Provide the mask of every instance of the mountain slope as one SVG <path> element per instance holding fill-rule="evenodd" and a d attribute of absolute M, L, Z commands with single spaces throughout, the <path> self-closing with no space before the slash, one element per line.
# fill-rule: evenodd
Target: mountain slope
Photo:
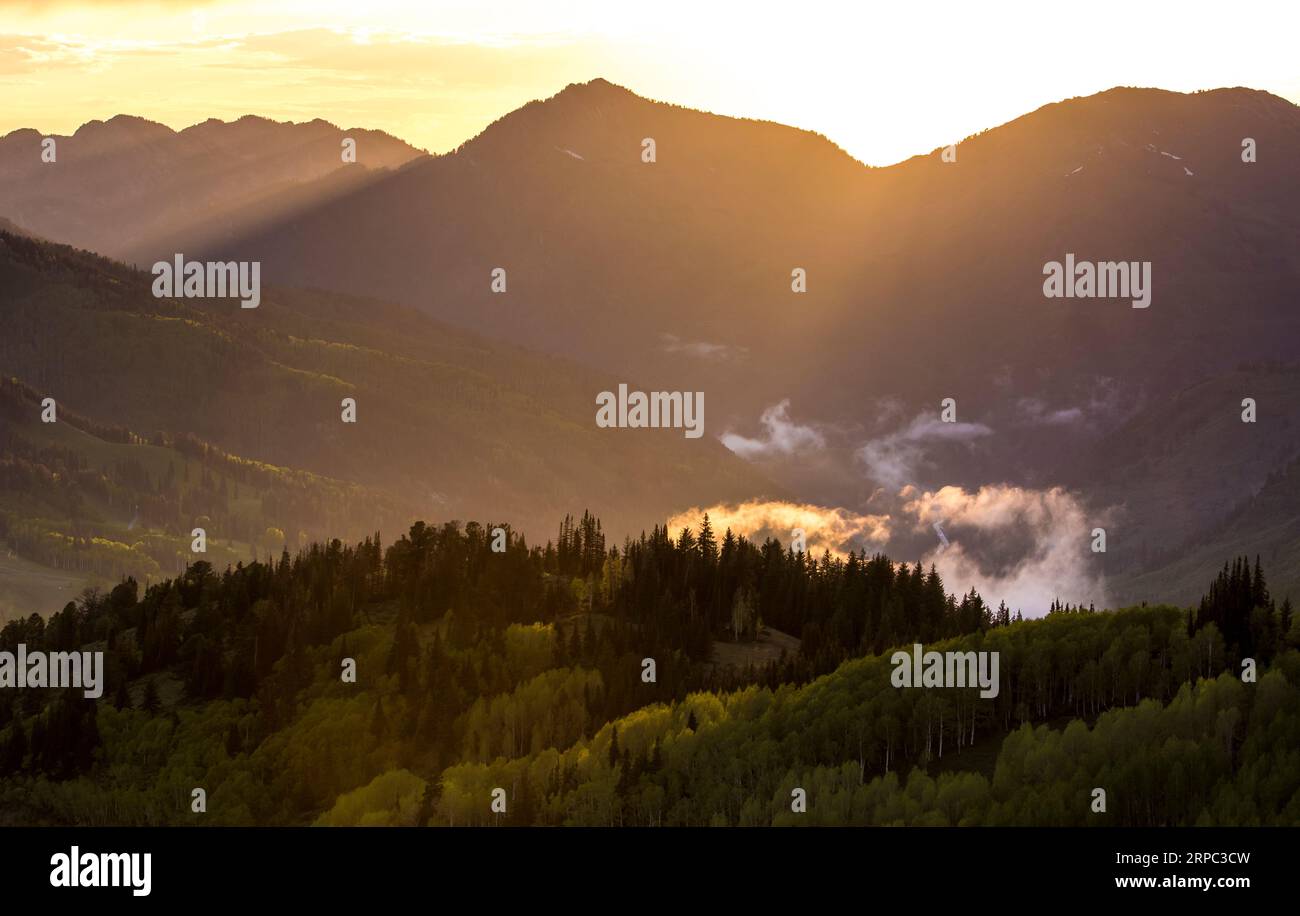
<path fill-rule="evenodd" d="M 1118 90 L 1054 105 L 961 143 L 956 164 L 931 154 L 884 170 L 864 168 L 821 137 L 778 125 L 723 118 L 652 102 L 597 79 L 511 113 L 451 155 L 429 160 L 264 230 L 217 253 L 264 260 L 268 274 L 288 283 L 378 295 L 431 311 L 447 320 L 603 364 L 692 375 L 661 337 L 718 344 L 750 356 L 748 368 L 715 373 L 717 383 L 741 404 L 790 392 L 827 401 L 823 410 L 842 414 L 864 385 L 887 387 L 924 352 L 933 373 L 918 393 L 927 399 L 945 388 L 988 389 L 988 359 L 1011 364 L 1023 386 L 1045 370 L 1158 379 L 1157 388 L 1192 381 L 1205 361 L 1229 364 L 1225 353 L 1275 356 L 1277 329 L 1298 329 L 1289 301 L 1300 267 L 1294 246 L 1300 190 L 1300 111 L 1279 98 L 1239 89 L 1189 96 L 1152 90 Z M 1111 301 L 1044 301 L 1041 265 L 1070 251 L 1082 258 L 1151 260 L 1155 270 L 1155 308 L 1144 311 Z M 1248 166 L 1240 161 L 1239 136 L 1252 136 L 1270 156 Z M 488 272 L 499 265 L 511 273 L 509 295 L 491 293 Z M 790 270 L 808 269 L 808 293 L 790 293 Z M 641 140 L 655 138 L 657 162 L 641 162 Z M 1049 392 L 1065 394 L 1058 380 L 1047 380 Z"/>
<path fill-rule="evenodd" d="M 512 112 L 450 155 L 420 162 L 219 248 L 212 254 L 259 259 L 281 281 L 391 297 L 459 325 L 628 372 L 670 388 L 705 388 L 718 428 L 759 440 L 763 472 L 808 498 L 859 508 L 874 486 L 1010 483 L 1040 487 L 1069 480 L 1096 510 L 1140 503 L 1152 479 L 1101 457 L 1088 469 L 1079 463 L 1134 413 L 1247 363 L 1291 358 L 1300 346 L 1300 108 L 1268 93 L 1235 88 L 1195 94 L 1124 88 L 1054 104 L 961 142 L 953 163 L 936 151 L 889 168 L 867 169 L 819 136 L 773 124 L 722 118 L 644 99 L 599 79 Z M 1203 463 L 1183 469 L 1212 490 L 1179 520 L 1193 531 L 1217 522 L 1242 496 L 1241 486 L 1214 481 L 1212 469 L 1233 461 L 1252 469 L 1253 486 L 1286 454 L 1273 446 L 1279 413 L 1271 413 L 1250 442 L 1202 442 Z M 1133 308 L 1128 299 L 1045 299 L 1043 266 L 1069 254 L 1080 260 L 1150 262 L 1153 292 L 1148 309 Z M 927 441 L 913 446 L 911 421 L 932 421 L 943 397 L 959 401 L 959 419 L 981 433 L 978 442 Z M 790 449 L 758 422 L 761 412 L 789 398 L 788 422 L 817 430 Z M 864 443 L 900 441 L 921 456 L 894 475 L 861 456 Z M 1129 516 L 1130 543 L 1165 541 L 1169 515 Z M 492 293 L 488 276 L 495 266 L 508 269 L 508 293 Z M 807 293 L 790 291 L 794 267 L 807 269 Z M 655 139 L 656 162 L 642 162 L 642 139 Z M 1243 138 L 1256 142 L 1258 162 L 1242 161 Z"/>
<path fill-rule="evenodd" d="M 1112 593 L 1134 601 L 1153 601 L 1157 595 L 1167 595 L 1169 600 L 1192 605 L 1200 595 L 1198 589 L 1192 584 L 1214 574 L 1223 567 L 1224 557 L 1234 553 L 1260 559 L 1269 572 L 1268 584 L 1271 595 L 1279 603 L 1289 596 L 1293 604 L 1300 600 L 1300 458 L 1271 472 L 1262 486 L 1227 512 L 1219 523 L 1179 544 L 1177 550 L 1154 552 L 1110 582 Z"/>
<path fill-rule="evenodd" d="M 17 380 L 0 377 L 0 590 L 0 619 L 58 610 L 86 585 L 110 588 L 129 575 L 144 584 L 184 570 L 188 564 L 202 558 L 218 569 L 259 556 L 266 557 L 339 532 L 358 540 L 374 533 L 374 525 L 390 531 L 403 530 L 410 519 L 393 498 L 382 492 L 308 473 L 241 459 L 189 436 L 155 436 L 152 442 L 126 429 L 97 423 L 63 406 L 58 408 L 57 422 L 43 423 L 41 397 Z M 194 527 L 203 527 L 206 543 L 202 556 L 192 551 Z"/>
<path fill-rule="evenodd" d="M 0 308 L 8 331 L 0 344 L 0 367 L 61 405 L 143 433 L 191 434 L 240 456 L 379 489 L 407 513 L 435 518 L 508 517 L 533 540 L 550 536 L 553 519 L 587 505 L 602 515 L 612 536 L 620 537 L 642 518 L 661 518 L 703 500 L 737 499 L 774 492 L 772 486 L 712 438 L 686 439 L 681 429 L 611 430 L 595 426 L 596 394 L 629 379 L 594 373 L 563 361 L 491 343 L 382 302 L 284 289 L 264 289 L 261 307 L 244 311 L 232 300 L 154 299 L 149 276 L 87 254 L 0 234 Z M 357 423 L 341 422 L 341 400 L 356 398 Z M 350 521 L 364 531 L 379 527 L 363 510 Z"/>
<path fill-rule="evenodd" d="M 1257 500 L 1269 479 L 1300 454 L 1300 364 L 1263 364 L 1243 365 L 1147 404 L 1081 455 L 1066 476 L 1079 486 L 1087 485 L 1096 503 L 1115 507 L 1113 525 L 1108 528 L 1109 559 L 1114 571 L 1134 574 L 1148 567 L 1203 556 L 1203 564 L 1185 568 L 1186 576 L 1162 580 L 1161 600 L 1191 600 L 1194 595 L 1179 584 L 1202 582 L 1212 577 L 1226 556 L 1246 551 L 1246 545 L 1204 541 L 1206 519 L 1218 526 L 1243 505 Z M 1242 422 L 1244 398 L 1255 400 L 1256 422 Z M 1146 590 L 1118 595 L 1124 601 L 1154 600 L 1155 593 Z M 1288 500 L 1274 506 L 1275 512 L 1285 505 L 1300 518 L 1300 505 Z M 1133 535 L 1128 527 L 1135 519 L 1142 524 Z M 1279 562 L 1271 556 L 1270 568 L 1278 568 Z"/>

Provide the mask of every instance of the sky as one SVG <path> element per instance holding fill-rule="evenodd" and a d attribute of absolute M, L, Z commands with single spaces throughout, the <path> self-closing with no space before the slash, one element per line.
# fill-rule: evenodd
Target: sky
<path fill-rule="evenodd" d="M 514 108 L 600 75 L 641 95 L 721 114 L 772 120 L 822 133 L 865 163 L 882 166 L 943 146 L 1056 101 L 1124 85 L 1187 91 L 1237 85 L 1264 89 L 1300 104 L 1300 70 L 1292 43 L 1300 28 L 1300 3 L 1096 2 L 1089 3 L 801 0 L 797 3 L 597 0 L 420 0 L 410 3 L 350 0 L 169 2 L 165 0 L 0 0 L 0 135 L 27 126 L 48 134 L 68 134 L 85 121 L 132 113 L 179 129 L 212 117 L 230 120 L 249 113 L 296 122 L 320 117 L 346 128 L 378 128 L 434 153 L 453 149 Z"/>

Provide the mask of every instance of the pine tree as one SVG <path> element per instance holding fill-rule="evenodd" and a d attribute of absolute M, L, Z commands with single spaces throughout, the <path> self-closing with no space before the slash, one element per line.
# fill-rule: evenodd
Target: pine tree
<path fill-rule="evenodd" d="M 229 757 L 233 758 L 237 756 L 242 749 L 243 741 L 236 723 L 232 722 L 228 728 L 226 739 L 226 752 Z"/>
<path fill-rule="evenodd" d="M 717 561 L 717 544 L 707 511 L 703 517 L 700 528 L 697 547 L 701 558 L 711 565 Z"/>
<path fill-rule="evenodd" d="M 579 628 L 575 622 L 571 628 L 568 650 L 568 656 L 573 664 L 579 664 L 583 659 L 583 645 Z"/>
<path fill-rule="evenodd" d="M 427 783 L 422 796 L 421 803 L 416 818 L 416 826 L 422 827 L 427 826 L 436 812 L 437 806 L 441 793 L 441 785 L 436 779 Z"/>
<path fill-rule="evenodd" d="M 151 715 L 156 714 L 160 707 L 160 702 L 157 691 L 156 684 L 156 678 L 151 677 L 147 680 L 142 701 L 142 709 Z"/>
<path fill-rule="evenodd" d="M 535 824 L 536 816 L 532 794 L 530 790 L 526 770 L 520 777 L 512 794 L 510 809 L 510 821 L 517 826 L 531 826 Z"/>
<path fill-rule="evenodd" d="M 1257 554 L 1255 563 L 1252 596 L 1252 607 L 1267 608 L 1270 604 L 1270 598 L 1263 574 L 1259 555 Z"/>
<path fill-rule="evenodd" d="M 21 771 L 28 747 L 27 737 L 24 730 L 22 718 L 18 716 L 14 720 L 10 729 L 10 736 L 4 748 L 3 757 L 0 761 L 0 769 L 7 773 L 15 773 Z"/>

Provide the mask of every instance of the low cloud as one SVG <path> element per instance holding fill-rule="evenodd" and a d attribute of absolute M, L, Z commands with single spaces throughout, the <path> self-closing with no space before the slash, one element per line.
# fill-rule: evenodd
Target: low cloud
<path fill-rule="evenodd" d="M 1091 602 L 1102 608 L 1107 600 L 1100 554 L 1091 553 L 1091 530 L 1106 519 L 1090 515 L 1076 496 L 1061 488 L 1038 490 L 995 484 L 972 492 L 951 485 L 932 492 L 911 493 L 902 510 L 920 531 L 940 524 L 950 544 L 945 547 L 937 544 L 920 559 L 926 564 L 934 563 L 949 590 L 960 593 L 973 588 L 994 605 L 1001 600 L 1028 616 L 1044 616 L 1055 597 L 1070 603 Z"/>
<path fill-rule="evenodd" d="M 719 539 L 727 529 L 758 544 L 770 537 L 789 547 L 794 529 L 803 529 L 809 553 L 819 557 L 824 550 L 842 559 L 850 552 L 885 552 L 896 562 L 935 564 L 949 593 L 961 595 L 973 588 L 994 608 L 1002 601 L 1028 618 L 1045 616 L 1053 600 L 1108 606 L 1101 555 L 1091 553 L 1091 529 L 1108 521 L 1104 514 L 1090 514 L 1076 496 L 1063 488 L 1040 490 L 994 484 L 971 492 L 951 485 L 929 492 L 908 486 L 887 499 L 890 511 L 866 515 L 841 508 L 777 501 L 756 501 L 691 508 L 672 517 L 667 524 L 674 536 L 684 527 L 696 532 L 706 511 Z M 945 547 L 934 528 L 938 524 L 948 542 Z"/>
<path fill-rule="evenodd" d="M 875 400 L 876 416 L 876 422 L 881 425 L 891 422 L 904 415 L 905 405 L 901 398 L 894 395 L 880 396 Z"/>
<path fill-rule="evenodd" d="M 822 450 L 826 444 L 824 436 L 811 426 L 797 424 L 789 418 L 790 399 L 785 399 L 764 411 L 760 419 L 766 433 L 757 438 L 749 438 L 729 431 L 722 436 L 723 445 L 742 457 L 749 459 L 773 455 L 791 455 L 802 452 Z"/>
<path fill-rule="evenodd" d="M 926 462 L 926 446 L 941 443 L 967 443 L 991 435 L 994 430 L 981 423 L 944 422 L 932 413 L 924 413 L 917 416 L 904 428 L 869 441 L 858 449 L 857 456 L 867 467 L 870 475 L 877 482 L 895 491 L 915 480 L 919 468 Z"/>
<path fill-rule="evenodd" d="M 1094 376 L 1074 387 L 1066 399 L 1075 406 L 1054 407 L 1042 398 L 1032 396 L 1020 397 L 1013 402 L 1015 415 L 1018 422 L 1040 426 L 1078 426 L 1095 428 L 1108 426 L 1132 410 L 1135 405 L 1127 404 L 1115 379 L 1102 376 Z"/>
<path fill-rule="evenodd" d="M 667 332 L 659 335 L 663 343 L 663 350 L 668 353 L 681 354 L 694 358 L 712 361 L 734 362 L 744 359 L 748 352 L 746 348 L 733 345 L 700 341 L 687 341 Z"/>
<path fill-rule="evenodd" d="M 1078 407 L 1054 409 L 1047 406 L 1042 400 L 1035 398 L 1022 398 L 1017 401 L 1017 410 L 1021 417 L 1031 423 L 1045 425 L 1069 425 L 1077 423 L 1084 419 L 1084 411 Z"/>
<path fill-rule="evenodd" d="M 720 538 L 727 529 L 756 543 L 761 543 L 770 536 L 785 546 L 789 547 L 795 529 L 803 529 L 808 553 L 820 556 L 824 550 L 838 556 L 846 556 L 851 551 L 861 552 L 867 549 L 879 549 L 889 541 L 891 518 L 887 515 L 863 515 L 843 509 L 778 501 L 751 501 L 739 504 L 720 504 L 705 508 L 697 507 L 675 515 L 668 520 L 669 531 L 675 535 L 684 527 L 697 532 L 704 513 L 708 512 L 711 526 Z"/>

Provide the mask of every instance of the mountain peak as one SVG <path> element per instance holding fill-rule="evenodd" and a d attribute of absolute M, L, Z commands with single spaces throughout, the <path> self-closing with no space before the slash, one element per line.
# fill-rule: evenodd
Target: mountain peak
<path fill-rule="evenodd" d="M 592 91 L 613 92 L 623 94 L 634 94 L 627 88 L 612 82 L 602 77 L 596 77 L 584 83 L 572 83 L 567 86 L 565 90 L 582 90 L 584 89 Z"/>
<path fill-rule="evenodd" d="M 641 100 L 641 97 L 629 89 L 600 77 L 597 77 L 585 82 L 568 84 L 564 89 L 547 99 L 538 101 L 549 102 L 563 101 L 598 102 L 629 100 Z"/>
<path fill-rule="evenodd" d="M 105 121 L 96 119 L 89 121 L 78 127 L 72 136 L 82 138 L 98 135 L 116 135 L 143 138 L 147 136 L 167 135 L 175 133 L 165 125 L 134 115 L 118 114 Z"/>

